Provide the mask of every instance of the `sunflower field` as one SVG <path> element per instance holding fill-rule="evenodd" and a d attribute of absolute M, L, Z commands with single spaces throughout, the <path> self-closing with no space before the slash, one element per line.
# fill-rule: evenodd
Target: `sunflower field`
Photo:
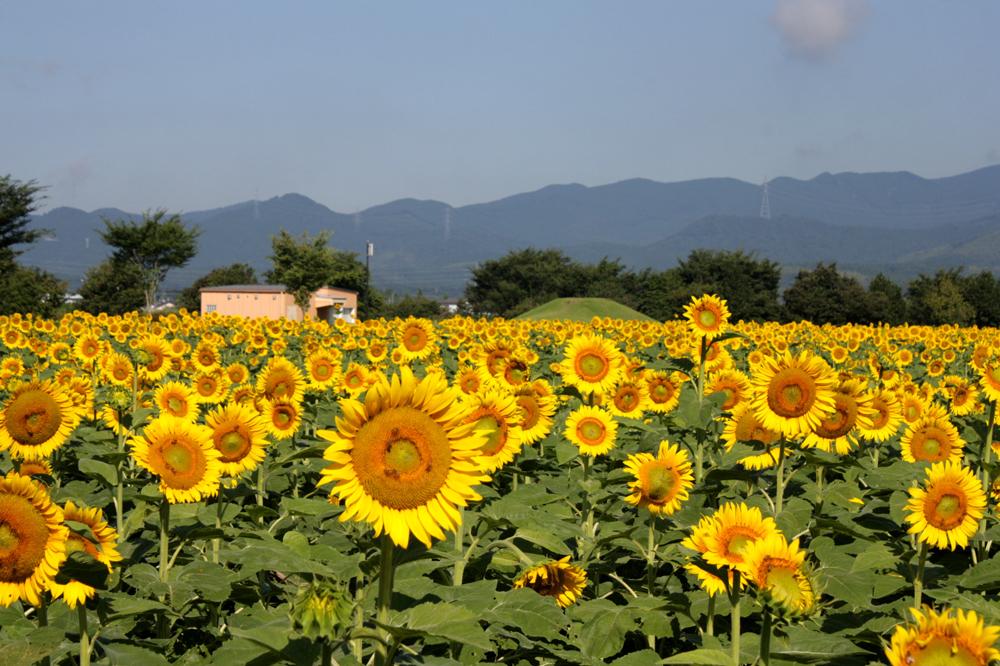
<path fill-rule="evenodd" d="M 0 664 L 25 664 L 323 664 L 542 664 L 987 665 L 1000 658 L 1000 532 L 996 508 L 1000 493 L 994 426 L 1000 391 L 1000 340 L 995 329 L 731 323 L 725 301 L 708 295 L 691 301 L 682 320 L 663 323 L 596 319 L 588 323 L 416 318 L 331 324 L 187 315 L 113 317 L 75 312 L 56 320 L 0 316 Z"/>

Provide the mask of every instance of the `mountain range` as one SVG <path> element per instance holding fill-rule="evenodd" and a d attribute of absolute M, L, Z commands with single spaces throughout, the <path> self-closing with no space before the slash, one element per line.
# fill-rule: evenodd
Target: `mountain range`
<path fill-rule="evenodd" d="M 881 271 L 900 281 L 941 268 L 960 266 L 1000 272 L 1000 164 L 945 178 L 928 179 L 906 172 L 821 174 L 812 179 L 774 178 L 766 186 L 770 217 L 760 216 L 765 187 L 730 178 L 711 178 L 669 183 L 636 178 L 602 186 L 555 185 L 489 202 L 456 207 L 434 200 L 401 199 L 350 214 L 336 212 L 305 196 L 292 193 L 262 201 L 247 201 L 215 209 L 183 213 L 183 220 L 200 228 L 199 253 L 186 267 L 170 271 L 164 286 L 169 291 L 183 288 L 213 268 L 237 262 L 249 263 L 261 273 L 269 267 L 270 236 L 283 228 L 294 234 L 331 230 L 333 246 L 364 254 L 366 240 L 374 242 L 373 283 L 381 288 L 443 296 L 459 296 L 475 264 L 524 247 L 558 247 L 577 259 L 619 258 L 631 268 L 669 268 L 695 248 L 740 249 L 777 261 L 789 272 L 830 261 L 865 278 Z M 78 288 L 85 271 L 111 254 L 99 237 L 103 219 L 138 219 L 140 215 L 110 207 L 90 212 L 62 206 L 32 218 L 31 226 L 46 230 L 46 237 L 25 251 L 22 262 L 49 270 Z"/>

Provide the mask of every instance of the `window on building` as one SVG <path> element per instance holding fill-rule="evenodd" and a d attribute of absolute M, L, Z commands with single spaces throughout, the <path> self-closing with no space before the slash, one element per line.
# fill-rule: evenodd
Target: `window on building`
<path fill-rule="evenodd" d="M 212 312 L 216 311 L 216 304 L 208 304 L 206 308 L 206 312 Z"/>

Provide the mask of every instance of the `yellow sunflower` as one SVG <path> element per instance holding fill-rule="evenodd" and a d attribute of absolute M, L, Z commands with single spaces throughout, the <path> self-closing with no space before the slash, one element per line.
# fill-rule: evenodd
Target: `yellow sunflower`
<path fill-rule="evenodd" d="M 118 352 L 111 352 L 103 357 L 101 363 L 102 377 L 107 381 L 114 385 L 124 387 L 131 387 L 133 383 L 134 367 L 131 359 L 127 356 Z"/>
<path fill-rule="evenodd" d="M 858 428 L 863 438 L 877 442 L 884 442 L 895 435 L 903 421 L 901 404 L 893 392 L 879 389 L 872 397 L 871 406 L 874 411 L 872 415 L 870 425 L 859 423 Z"/>
<path fill-rule="evenodd" d="M 417 318 L 410 316 L 397 328 L 396 338 L 399 345 L 398 349 L 401 353 L 405 362 L 427 358 L 437 350 L 436 344 L 437 336 L 435 332 L 433 323 L 429 320 L 421 318 Z"/>
<path fill-rule="evenodd" d="M 1000 627 L 992 625 L 986 626 L 984 620 L 973 611 L 945 609 L 939 613 L 929 607 L 922 610 L 910 609 L 916 621 L 914 625 L 896 625 L 890 644 L 884 650 L 890 666 L 987 666 L 1000 659 L 1000 652 L 994 647 L 1000 637 Z"/>
<path fill-rule="evenodd" d="M 741 552 L 743 560 L 738 566 L 744 578 L 755 585 L 767 598 L 782 605 L 786 610 L 799 614 L 807 614 L 814 609 L 816 602 L 816 593 L 811 578 L 805 571 L 805 552 L 800 550 L 798 540 L 788 543 L 782 534 L 772 534 L 765 538 L 756 540 L 748 544 Z"/>
<path fill-rule="evenodd" d="M 136 349 L 136 357 L 139 362 L 139 369 L 143 378 L 151 382 L 156 382 L 162 379 L 170 370 L 170 347 L 163 338 L 153 335 L 147 335 L 139 340 Z"/>
<path fill-rule="evenodd" d="M 625 469 L 635 477 L 629 484 L 630 495 L 625 498 L 626 502 L 632 505 L 646 508 L 654 515 L 670 515 L 676 512 L 689 496 L 689 490 L 695 483 L 687 451 L 666 441 L 661 441 L 657 457 L 645 452 L 631 455 L 625 463 Z"/>
<path fill-rule="evenodd" d="M 300 402 L 292 402 L 281 400 L 272 401 L 264 400 L 261 409 L 261 414 L 268 433 L 277 440 L 289 439 L 297 433 L 302 423 L 302 406 Z"/>
<path fill-rule="evenodd" d="M 623 358 L 617 347 L 607 339 L 590 335 L 584 335 L 572 338 L 567 345 L 563 359 L 558 367 L 558 371 L 562 376 L 563 382 L 585 393 L 597 392 L 604 393 L 611 391 L 622 374 Z"/>
<path fill-rule="evenodd" d="M 278 356 L 271 359 L 258 376 L 256 387 L 258 394 L 268 400 L 277 401 L 293 402 L 302 399 L 305 386 L 305 381 L 301 372 L 292 362 L 283 357 Z"/>
<path fill-rule="evenodd" d="M 521 411 L 521 418 L 519 422 L 522 432 L 522 443 L 531 444 L 542 440 L 551 432 L 556 406 L 555 398 L 549 394 L 540 394 L 536 389 L 535 384 L 522 386 L 516 393 L 515 399 Z"/>
<path fill-rule="evenodd" d="M 995 402 L 1000 401 L 1000 358 L 993 357 L 984 363 L 981 371 L 982 375 L 979 383 L 984 393 L 989 400 Z"/>
<path fill-rule="evenodd" d="M 866 392 L 864 383 L 856 379 L 847 379 L 838 386 L 834 395 L 835 410 L 828 415 L 807 435 L 801 445 L 805 448 L 817 448 L 823 451 L 834 452 L 840 455 L 845 455 L 858 446 L 857 429 L 871 427 L 876 411 L 871 407 L 872 397 Z"/>
<path fill-rule="evenodd" d="M 95 362 L 104 350 L 106 344 L 101 341 L 98 336 L 91 333 L 79 336 L 73 348 L 74 356 L 84 365 L 89 367 Z"/>
<path fill-rule="evenodd" d="M 483 438 L 473 423 L 464 423 L 469 413 L 457 389 L 451 388 L 439 374 L 432 374 L 418 381 L 406 367 L 390 379 L 380 375 L 362 402 L 351 399 L 340 400 L 341 416 L 336 419 L 337 430 L 320 430 L 319 436 L 331 442 L 323 456 L 331 465 L 322 471 L 320 485 L 332 483 L 331 499 L 338 498 L 346 507 L 339 519 L 371 523 L 376 534 L 388 534 L 394 543 L 405 548 L 412 536 L 429 547 L 434 539 L 445 539 L 444 531 L 455 531 L 462 518 L 457 508 L 481 498 L 472 487 L 490 479 L 477 465 Z"/>
<path fill-rule="evenodd" d="M 730 502 L 723 505 L 715 512 L 713 525 L 702 538 L 707 548 L 703 558 L 710 564 L 720 567 L 737 567 L 744 562 L 743 551 L 749 544 L 779 533 L 777 526 L 772 518 L 763 516 L 759 508 Z"/>
<path fill-rule="evenodd" d="M 684 315 L 688 322 L 688 327 L 694 334 L 703 336 L 709 340 L 713 340 L 721 335 L 728 324 L 730 313 L 724 300 L 715 295 L 704 295 L 700 297 L 693 297 L 690 303 L 684 307 Z"/>
<path fill-rule="evenodd" d="M 266 455 L 267 429 L 261 417 L 249 405 L 230 403 L 212 410 L 206 417 L 206 426 L 212 430 L 212 442 L 219 454 L 223 475 L 233 477 L 255 468 Z"/>
<path fill-rule="evenodd" d="M 738 405 L 748 399 L 751 393 L 751 386 L 749 378 L 743 373 L 737 370 L 730 369 L 711 374 L 705 386 L 705 396 L 717 393 L 725 394 L 725 400 L 721 407 L 723 411 L 730 412 Z"/>
<path fill-rule="evenodd" d="M 520 575 L 514 582 L 514 588 L 527 588 L 537 591 L 540 595 L 554 597 L 558 605 L 564 608 L 574 603 L 581 595 L 587 583 L 587 576 L 584 570 L 570 563 L 570 556 L 566 556 L 558 560 L 550 561 L 531 568 Z"/>
<path fill-rule="evenodd" d="M 66 442 L 79 423 L 81 416 L 79 409 L 75 407 L 63 388 L 49 380 L 33 380 L 25 382 L 15 382 L 10 389 L 10 394 L 0 413 L 0 451 L 7 451 L 15 457 L 33 460 L 47 458 Z"/>
<path fill-rule="evenodd" d="M 645 375 L 647 402 L 646 410 L 659 413 L 669 413 L 678 405 L 680 394 L 680 386 L 683 382 L 682 378 L 676 374 L 672 376 L 668 373 L 663 371 L 647 371 Z"/>
<path fill-rule="evenodd" d="M 646 386 L 641 381 L 628 379 L 618 382 L 613 390 L 607 397 L 606 405 L 615 416 L 641 419 L 647 403 Z"/>
<path fill-rule="evenodd" d="M 229 387 L 229 381 L 227 375 L 219 369 L 209 373 L 198 373 L 193 376 L 192 381 L 192 385 L 199 403 L 215 404 L 221 402 L 226 399 Z"/>
<path fill-rule="evenodd" d="M 965 548 L 977 530 L 986 506 L 986 499 L 982 484 L 971 471 L 957 463 L 947 461 L 934 463 L 926 472 L 925 488 L 913 487 L 909 489 L 910 499 L 906 506 L 906 522 L 910 524 L 909 533 L 917 535 L 919 540 L 937 548 Z"/>
<path fill-rule="evenodd" d="M 82 524 L 87 530 L 70 529 L 66 546 L 67 555 L 76 552 L 84 552 L 95 560 L 106 565 L 110 574 L 114 562 L 122 561 L 122 557 L 117 549 L 118 533 L 106 521 L 100 509 L 81 507 L 68 500 L 64 508 L 64 521 Z M 54 581 L 48 586 L 54 598 L 62 598 L 71 609 L 95 596 L 96 588 L 77 580 L 71 580 L 63 585 Z"/>
<path fill-rule="evenodd" d="M 755 470 L 769 469 L 777 465 L 780 453 L 779 448 L 780 433 L 765 428 L 757 418 L 754 412 L 747 403 L 738 406 L 727 420 L 721 437 L 728 452 L 739 442 L 753 447 L 760 451 L 741 458 L 738 463 L 746 469 Z"/>
<path fill-rule="evenodd" d="M 903 459 L 908 462 L 926 461 L 934 463 L 947 460 L 961 464 L 965 443 L 957 429 L 944 414 L 928 414 L 907 427 L 900 441 Z"/>
<path fill-rule="evenodd" d="M 37 606 L 41 604 L 41 595 L 50 585 L 66 557 L 67 529 L 63 523 L 63 511 L 52 501 L 44 488 L 26 476 L 11 472 L 0 478 L 0 606 L 6 607 L 19 600 Z"/>
<path fill-rule="evenodd" d="M 160 478 L 160 489 L 170 503 L 197 502 L 204 498 L 217 495 L 222 468 L 219 453 L 213 446 L 212 429 L 177 418 L 161 416 L 150 422 L 141 433 L 130 440 L 133 456 L 139 465 Z"/>
<path fill-rule="evenodd" d="M 787 352 L 780 360 L 767 357 L 754 369 L 752 381 L 756 392 L 751 402 L 756 416 L 766 428 L 780 432 L 787 437 L 796 437 L 808 434 L 821 425 L 824 419 L 836 410 L 835 393 L 837 378 L 823 359 L 804 350 L 796 357 Z"/>
<path fill-rule="evenodd" d="M 493 390 L 470 396 L 466 403 L 471 411 L 464 422 L 475 425 L 476 429 L 485 437 L 478 462 L 485 472 L 492 473 L 512 461 L 522 448 L 522 430 L 519 424 L 521 414 L 514 396 Z"/>
<path fill-rule="evenodd" d="M 188 385 L 177 381 L 169 381 L 160 385 L 154 392 L 153 399 L 161 414 L 193 422 L 197 420 L 199 413 L 200 396 Z"/>
<path fill-rule="evenodd" d="M 564 435 L 567 439 L 578 447 L 581 455 L 594 456 L 606 454 L 614 447 L 617 431 L 617 423 L 609 412 L 599 407 L 589 406 L 582 406 L 573 412 L 567 417 Z"/>
<path fill-rule="evenodd" d="M 348 393 L 353 398 L 355 398 L 368 389 L 372 381 L 372 377 L 364 367 L 356 363 L 351 363 L 344 372 L 341 378 L 340 388 Z"/>
<path fill-rule="evenodd" d="M 309 354 L 306 360 L 307 375 L 310 389 L 317 390 L 324 390 L 338 383 L 340 378 L 340 354 L 327 349 L 319 349 Z"/>

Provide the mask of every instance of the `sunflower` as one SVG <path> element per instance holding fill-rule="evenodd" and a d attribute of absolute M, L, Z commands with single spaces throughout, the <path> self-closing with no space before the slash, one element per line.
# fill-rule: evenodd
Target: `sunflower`
<path fill-rule="evenodd" d="M 160 489 L 170 503 L 196 502 L 217 494 L 222 469 L 219 452 L 213 447 L 212 429 L 177 418 L 161 416 L 149 423 L 141 433 L 130 440 L 133 456 L 139 465 L 160 478 Z"/>
<path fill-rule="evenodd" d="M 984 393 L 989 400 L 995 402 L 1000 401 L 1000 358 L 993 357 L 989 361 L 985 362 L 981 370 L 982 376 L 979 383 Z"/>
<path fill-rule="evenodd" d="M 206 426 L 212 430 L 212 441 L 215 448 L 219 452 L 222 474 L 232 477 L 255 468 L 266 455 L 266 441 L 267 428 L 261 417 L 250 406 L 237 403 L 230 403 L 212 410 L 206 417 Z"/>
<path fill-rule="evenodd" d="M 170 370 L 170 364 L 169 360 L 170 352 L 169 346 L 163 338 L 153 335 L 147 335 L 139 340 L 136 349 L 136 358 L 140 361 L 139 369 L 143 378 L 152 382 L 156 382 L 162 379 Z"/>
<path fill-rule="evenodd" d="M 1000 652 L 994 647 L 1000 637 L 1000 627 L 985 624 L 984 620 L 973 611 L 945 609 L 939 613 L 928 607 L 922 610 L 911 609 L 916 625 L 896 625 L 890 644 L 884 650 L 890 666 L 933 666 L 953 664 L 957 666 L 986 666 L 1000 659 Z"/>
<path fill-rule="evenodd" d="M 208 373 L 197 373 L 192 379 L 192 383 L 198 402 L 212 404 L 221 402 L 225 399 L 228 393 L 229 381 L 225 373 L 219 370 Z"/>
<path fill-rule="evenodd" d="M 558 605 L 563 608 L 572 604 L 580 597 L 587 582 L 587 576 L 584 570 L 570 563 L 570 556 L 566 556 L 558 560 L 555 560 L 530 568 L 519 576 L 514 582 L 514 588 L 527 588 L 537 591 L 540 595 L 554 597 Z"/>
<path fill-rule="evenodd" d="M 738 567 L 744 578 L 755 585 L 767 598 L 781 605 L 787 610 L 797 614 L 806 614 L 815 608 L 817 595 L 810 577 L 805 570 L 805 552 L 800 550 L 798 540 L 788 543 L 782 534 L 773 534 L 749 543 L 741 552 L 743 561 Z"/>
<path fill-rule="evenodd" d="M 537 442 L 549 435 L 553 425 L 553 419 L 556 409 L 556 402 L 554 396 L 547 394 L 540 394 L 534 384 L 522 386 L 515 394 L 515 399 L 521 411 L 521 418 L 519 422 L 522 433 L 522 444 L 528 444 Z"/>
<path fill-rule="evenodd" d="M 944 414 L 928 414 L 907 427 L 900 441 L 903 459 L 908 462 L 926 461 L 934 463 L 947 460 L 961 464 L 965 442 L 961 437 L 957 429 Z"/>
<path fill-rule="evenodd" d="M 270 401 L 264 400 L 261 407 L 261 414 L 268 433 L 277 440 L 284 440 L 293 437 L 302 425 L 302 407 L 300 402 L 292 402 L 281 400 Z"/>
<path fill-rule="evenodd" d="M 390 379 L 380 375 L 362 402 L 351 399 L 340 400 L 341 416 L 336 419 L 337 430 L 320 430 L 318 435 L 331 443 L 323 456 L 331 465 L 322 471 L 320 484 L 332 483 L 331 498 L 344 502 L 345 508 L 339 519 L 371 523 L 376 534 L 388 534 L 394 543 L 405 548 L 412 536 L 429 547 L 434 539 L 445 539 L 444 530 L 454 531 L 462 519 L 458 508 L 481 498 L 472 487 L 489 479 L 477 463 L 483 440 L 474 423 L 464 423 L 469 413 L 457 389 L 451 388 L 439 374 L 430 374 L 420 381 L 405 367 Z"/>
<path fill-rule="evenodd" d="M 728 324 L 730 313 L 724 300 L 715 295 L 704 295 L 700 297 L 693 297 L 690 303 L 684 308 L 684 315 L 688 322 L 688 326 L 692 333 L 702 336 L 711 341 L 720 336 Z"/>
<path fill-rule="evenodd" d="M 176 381 L 169 381 L 160 385 L 154 392 L 153 399 L 161 414 L 193 422 L 198 420 L 200 397 L 189 385 Z"/>
<path fill-rule="evenodd" d="M 749 396 L 751 392 L 750 380 L 745 374 L 737 370 L 730 369 L 715 373 L 709 377 L 705 387 L 705 396 L 717 393 L 723 393 L 726 397 L 721 407 L 722 411 L 730 412 L 738 405 L 744 402 Z"/>
<path fill-rule="evenodd" d="M 905 392 L 900 394 L 900 407 L 902 418 L 908 423 L 913 423 L 925 415 L 930 406 L 927 401 L 923 396 L 913 393 Z"/>
<path fill-rule="evenodd" d="M 344 372 L 341 378 L 340 388 L 348 393 L 352 398 L 356 398 L 368 388 L 372 382 L 372 378 L 367 370 L 362 366 L 356 363 L 351 363 Z"/>
<path fill-rule="evenodd" d="M 129 357 L 119 352 L 111 352 L 103 357 L 101 363 L 102 377 L 113 385 L 124 387 L 131 387 L 133 383 L 134 371 L 133 363 Z"/>
<path fill-rule="evenodd" d="M 305 381 L 301 372 L 292 362 L 282 356 L 276 356 L 271 359 L 261 371 L 256 382 L 256 389 L 259 395 L 268 400 L 295 401 L 301 399 L 305 385 Z"/>
<path fill-rule="evenodd" d="M 807 351 L 803 351 L 796 357 L 787 352 L 781 359 L 766 358 L 754 369 L 752 382 L 756 393 L 751 402 L 756 415 L 766 428 L 780 432 L 787 437 L 806 435 L 822 424 L 824 418 L 836 411 L 835 392 L 837 378 L 825 361 Z"/>
<path fill-rule="evenodd" d="M 979 406 L 979 391 L 976 385 L 968 382 L 964 379 L 956 376 L 953 381 L 947 384 L 947 391 L 950 401 L 950 412 L 957 416 L 963 416 L 971 414 L 975 412 Z"/>
<path fill-rule="evenodd" d="M 594 392 L 605 393 L 611 391 L 622 373 L 623 358 L 617 347 L 610 340 L 590 335 L 575 337 L 567 344 L 564 357 L 558 367 L 564 383 L 573 386 L 582 392 Z"/>
<path fill-rule="evenodd" d="M 910 499 L 906 506 L 906 520 L 910 525 L 908 532 L 916 535 L 919 540 L 937 548 L 949 548 L 966 547 L 970 539 L 976 532 L 986 506 L 986 497 L 981 483 L 970 470 L 950 461 L 934 463 L 926 472 L 925 488 L 913 487 L 909 489 Z"/>
<path fill-rule="evenodd" d="M 405 362 L 424 359 L 434 353 L 437 349 L 436 344 L 437 337 L 435 332 L 433 323 L 429 320 L 410 316 L 403 322 L 396 331 L 396 339 Z"/>
<path fill-rule="evenodd" d="M 224 370 L 226 376 L 231 385 L 236 386 L 241 385 L 248 381 L 250 375 L 249 370 L 245 364 L 237 362 L 235 362 L 226 366 Z"/>
<path fill-rule="evenodd" d="M 872 423 L 872 417 L 877 413 L 871 406 L 872 398 L 865 390 L 865 383 L 856 379 L 847 379 L 838 386 L 834 395 L 835 410 L 824 418 L 807 436 L 802 443 L 803 448 L 817 448 L 823 451 L 834 452 L 840 455 L 845 455 L 858 446 L 858 440 L 855 431 L 863 426 L 868 428 Z"/>
<path fill-rule="evenodd" d="M 608 408 L 615 416 L 641 419 L 647 402 L 646 387 L 641 381 L 628 379 L 619 382 L 608 396 L 607 403 Z"/>
<path fill-rule="evenodd" d="M 629 483 L 630 494 L 624 500 L 631 505 L 647 508 L 653 515 L 670 515 L 676 512 L 684 501 L 688 499 L 688 491 L 695 483 L 687 451 L 666 441 L 661 441 L 657 457 L 647 453 L 640 453 L 629 456 L 624 467 L 635 479 Z"/>
<path fill-rule="evenodd" d="M 66 546 L 67 555 L 74 552 L 84 552 L 96 561 L 106 565 L 110 573 L 113 563 L 123 560 L 117 549 L 118 533 L 106 521 L 100 509 L 78 506 L 69 500 L 64 507 L 64 521 L 77 523 L 85 527 L 86 531 L 69 530 Z M 54 598 L 63 598 L 69 607 L 73 608 L 96 595 L 96 588 L 76 580 L 71 580 L 63 585 L 54 581 L 48 586 Z"/>
<path fill-rule="evenodd" d="M 105 348 L 105 344 L 94 333 L 87 333 L 78 337 L 73 349 L 74 356 L 83 364 L 88 366 L 96 361 Z"/>
<path fill-rule="evenodd" d="M 476 428 L 485 438 L 480 452 L 479 463 L 485 472 L 492 473 L 512 461 L 522 448 L 522 429 L 518 424 L 521 414 L 514 396 L 491 390 L 470 397 L 466 403 L 471 411 L 463 423 L 474 424 Z"/>
<path fill-rule="evenodd" d="M 884 390 L 879 390 L 872 397 L 871 406 L 874 411 L 872 415 L 870 424 L 859 423 L 858 428 L 863 438 L 877 442 L 883 442 L 894 436 L 898 431 L 903 420 L 901 406 L 894 393 Z"/>
<path fill-rule="evenodd" d="M 218 347 L 210 341 L 202 340 L 193 351 L 190 359 L 192 364 L 198 372 L 205 373 L 211 373 L 221 368 L 221 359 Z"/>
<path fill-rule="evenodd" d="M 52 501 L 44 488 L 26 476 L 11 472 L 0 478 L 0 606 L 6 607 L 19 600 L 37 606 L 41 604 L 41 595 L 50 585 L 65 559 L 68 531 L 63 522 L 63 511 Z"/>
<path fill-rule="evenodd" d="M 49 380 L 34 380 L 26 382 L 17 382 L 12 385 L 9 396 L 0 413 L 0 451 L 8 451 L 15 457 L 34 460 L 46 458 L 66 442 L 78 424 L 81 417 L 79 409 L 74 406 L 70 398 L 60 386 Z"/>
<path fill-rule="evenodd" d="M 712 527 L 701 537 L 707 548 L 703 558 L 710 564 L 720 567 L 737 567 L 744 562 L 743 551 L 749 544 L 779 533 L 777 526 L 772 518 L 763 516 L 759 508 L 730 502 L 723 505 L 715 512 Z"/>
<path fill-rule="evenodd" d="M 727 451 L 731 450 L 738 442 L 752 446 L 761 452 L 745 456 L 739 460 L 739 464 L 746 469 L 755 470 L 769 469 L 777 465 L 780 453 L 779 446 L 780 433 L 765 428 L 757 418 L 754 412 L 746 403 L 738 406 L 727 420 L 722 435 L 722 439 Z"/>
<path fill-rule="evenodd" d="M 606 454 L 614 447 L 617 431 L 617 423 L 609 412 L 599 407 L 589 406 L 582 406 L 573 412 L 567 417 L 564 435 L 567 439 L 578 447 L 581 455 L 594 456 Z"/>
<path fill-rule="evenodd" d="M 678 405 L 680 394 L 680 385 L 684 382 L 679 374 L 671 375 L 663 371 L 647 371 L 645 376 L 647 400 L 646 410 L 659 413 L 669 413 Z"/>
<path fill-rule="evenodd" d="M 319 349 L 309 354 L 305 362 L 310 390 L 325 390 L 338 382 L 340 374 L 340 354 L 326 349 Z"/>

